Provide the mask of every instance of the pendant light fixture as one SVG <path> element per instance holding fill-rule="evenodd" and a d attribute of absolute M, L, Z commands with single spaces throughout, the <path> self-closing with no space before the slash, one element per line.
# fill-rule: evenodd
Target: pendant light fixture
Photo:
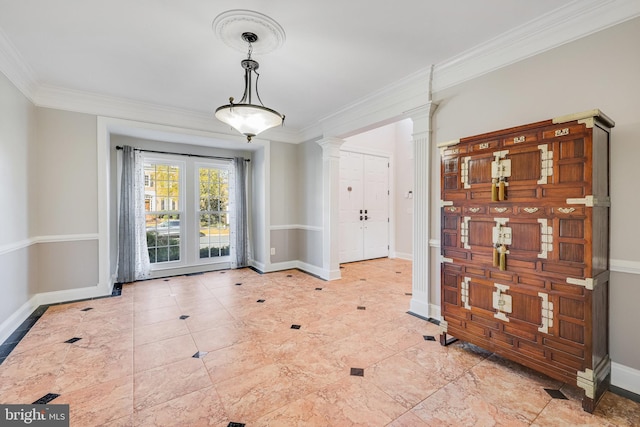
<path fill-rule="evenodd" d="M 252 59 L 253 45 L 258 39 L 257 35 L 251 32 L 243 32 L 241 38 L 248 43 L 248 58 L 241 61 L 241 65 L 245 72 L 245 85 L 243 97 L 238 103 L 234 103 L 234 97 L 229 97 L 229 104 L 218 107 L 215 112 L 215 117 L 219 120 L 229 125 L 247 137 L 249 143 L 253 137 L 266 130 L 279 125 L 283 124 L 285 116 L 270 108 L 264 106 L 260 98 L 258 91 L 258 83 L 259 75 L 256 70 L 259 68 L 259 63 Z M 260 105 L 253 103 L 253 92 L 255 86 L 255 96 Z M 254 73 L 255 75 L 255 85 L 254 82 Z"/>

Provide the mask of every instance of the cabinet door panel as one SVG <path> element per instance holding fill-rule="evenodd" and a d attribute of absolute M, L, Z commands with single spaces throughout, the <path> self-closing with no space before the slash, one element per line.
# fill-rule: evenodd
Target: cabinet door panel
<path fill-rule="evenodd" d="M 482 157 L 474 157 L 467 161 L 468 167 L 468 177 L 467 181 L 468 185 L 487 184 L 491 184 L 491 164 L 493 160 L 493 156 L 486 156 Z"/>
<path fill-rule="evenodd" d="M 578 159 L 585 160 L 585 138 L 577 138 L 558 142 L 559 152 L 558 160 Z"/>
<path fill-rule="evenodd" d="M 535 181 L 535 184 L 541 177 L 541 151 L 537 149 L 533 150 L 529 148 L 526 150 L 516 151 L 510 152 L 507 158 L 511 160 L 511 175 L 509 178 L 510 185 L 523 181 Z"/>
<path fill-rule="evenodd" d="M 571 163 L 566 163 L 558 165 L 558 173 L 557 182 L 558 184 L 573 183 L 581 183 L 585 181 L 585 164 L 582 162 L 573 162 Z"/>
<path fill-rule="evenodd" d="M 474 219 L 468 222 L 468 244 L 472 247 L 480 247 L 491 248 L 493 247 L 492 238 L 493 229 L 496 223 L 491 220 L 486 218 L 480 219 Z"/>
<path fill-rule="evenodd" d="M 532 252 L 527 256 L 536 257 L 541 251 L 541 227 L 540 223 L 529 220 L 525 222 L 520 222 L 510 221 L 508 224 L 512 231 L 512 243 L 509 248 L 514 251 L 521 251 L 525 257 L 527 255 L 523 252 Z"/>
<path fill-rule="evenodd" d="M 536 294 L 530 294 L 519 292 L 514 289 L 510 289 L 509 295 L 510 294 L 512 298 L 512 312 L 506 316 L 510 319 L 517 319 L 527 323 L 537 328 L 541 323 L 541 307 L 542 299 Z"/>
<path fill-rule="evenodd" d="M 487 283 L 483 281 L 472 279 L 469 283 L 469 305 L 475 309 L 481 309 L 489 312 L 493 312 L 493 296 L 494 288 L 493 284 Z"/>

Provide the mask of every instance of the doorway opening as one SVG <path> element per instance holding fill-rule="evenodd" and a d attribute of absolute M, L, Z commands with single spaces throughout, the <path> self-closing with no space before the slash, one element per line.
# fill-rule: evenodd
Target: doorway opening
<path fill-rule="evenodd" d="M 341 146 L 339 188 L 339 226 L 340 230 L 339 253 L 339 263 L 344 263 L 386 257 L 412 260 L 413 204 L 412 200 L 414 176 L 413 166 L 412 123 L 411 119 L 406 119 L 346 138 Z"/>

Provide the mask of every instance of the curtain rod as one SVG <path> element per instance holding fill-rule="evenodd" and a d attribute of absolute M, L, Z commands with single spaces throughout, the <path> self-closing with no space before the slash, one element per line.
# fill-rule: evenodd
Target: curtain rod
<path fill-rule="evenodd" d="M 163 151 L 134 148 L 135 151 L 147 152 L 151 153 L 160 154 L 166 154 L 183 156 L 192 157 L 203 158 L 223 160 L 232 160 L 235 158 L 229 157 L 214 156 L 206 155 L 193 154 L 183 153 L 179 153 Z M 115 146 L 116 150 L 121 150 L 124 148 L 121 146 Z M 250 162 L 250 159 L 243 159 L 247 162 Z"/>

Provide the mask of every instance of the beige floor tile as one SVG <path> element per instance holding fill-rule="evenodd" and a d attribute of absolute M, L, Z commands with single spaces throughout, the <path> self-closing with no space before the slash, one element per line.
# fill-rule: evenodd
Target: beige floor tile
<path fill-rule="evenodd" d="M 192 357 L 198 350 L 191 335 L 187 334 L 163 340 L 135 346 L 134 359 L 134 371 L 137 373 L 183 360 Z"/>
<path fill-rule="evenodd" d="M 232 323 L 227 323 L 221 326 L 196 332 L 192 332 L 192 336 L 198 351 L 205 351 L 209 352 L 234 345 L 245 341 L 249 338 L 243 334 L 244 324 L 237 322 Z"/>
<path fill-rule="evenodd" d="M 221 402 L 214 388 L 209 387 L 176 398 L 152 407 L 144 409 L 135 413 L 134 417 L 135 421 L 135 425 L 141 427 L 145 426 L 152 427 L 161 426 L 165 427 L 204 426 L 226 426 L 229 422 Z"/>
<path fill-rule="evenodd" d="M 260 275 L 249 268 L 143 281 L 123 286 L 122 296 L 51 306 L 0 366 L 0 403 L 31 403 L 49 393 L 61 394 L 52 402 L 71 404 L 71 425 L 90 426 L 225 426 L 231 421 L 253 426 L 365 426 L 420 427 L 429 425 L 564 426 L 571 425 L 640 426 L 640 404 L 608 392 L 592 415 L 581 410 L 581 391 L 461 341 L 444 347 L 423 337 L 429 335 L 439 338 L 438 326 L 406 313 L 411 300 L 411 261 L 380 259 L 341 266 L 342 279 L 326 282 L 295 269 Z M 561 389 L 568 400 L 552 399 L 543 389 Z M 364 378 L 350 375 L 351 367 L 364 369 Z M 82 339 L 72 344 L 63 343 L 74 336 Z"/>
<path fill-rule="evenodd" d="M 422 367 L 399 355 L 394 355 L 379 362 L 365 370 L 365 378 L 367 382 L 371 382 L 406 408 L 410 409 L 423 400 L 448 383 L 448 381 L 427 369 Z"/>
<path fill-rule="evenodd" d="M 33 375 L 23 375 L 0 378 L 0 403 L 7 404 L 31 404 L 47 394 L 51 393 L 54 387 L 57 374 L 49 373 Z"/>
<path fill-rule="evenodd" d="M 438 341 L 438 334 L 433 335 L 436 341 L 425 341 L 407 349 L 400 354 L 406 358 L 426 369 L 432 373 L 448 381 L 452 381 L 459 377 L 465 372 L 484 360 L 491 355 L 491 353 L 470 344 L 458 341 L 445 347 L 440 345 Z"/>
<path fill-rule="evenodd" d="M 561 390 L 568 400 L 552 399 L 549 403 L 534 421 L 532 426 L 539 427 L 562 427 L 571 425 L 590 426 L 603 426 L 608 427 L 615 426 L 634 427 L 640 425 L 640 403 L 631 401 L 625 398 L 609 392 L 605 394 L 592 415 L 582 410 L 582 391 L 575 387 L 564 386 Z"/>
<path fill-rule="evenodd" d="M 468 382 L 461 383 L 457 381 L 448 384 L 423 401 L 418 404 L 410 411 L 429 425 L 474 426 L 495 426 L 514 427 L 530 425 L 531 421 L 517 412 L 509 410 L 505 411 L 501 403 L 495 403 L 489 398 L 474 390 Z"/>
<path fill-rule="evenodd" d="M 216 384 L 215 387 L 227 412 L 229 419 L 241 422 L 252 422 L 261 416 L 273 411 L 315 390 L 314 378 L 294 367 L 281 364 L 272 364 L 253 370 L 247 375 L 230 379 Z"/>
<path fill-rule="evenodd" d="M 181 309 L 175 303 L 174 306 L 157 308 L 141 311 L 136 311 L 134 314 L 134 326 L 138 327 L 160 322 L 179 318 L 183 314 Z"/>
<path fill-rule="evenodd" d="M 348 377 L 317 392 L 303 397 L 275 411 L 264 416 L 257 421 L 256 425 L 276 426 L 281 425 L 304 426 L 364 426 L 368 427 L 385 426 L 404 413 L 406 409 L 392 398 L 376 387 L 366 382 L 364 378 L 354 377 Z"/>
<path fill-rule="evenodd" d="M 133 376 L 120 378 L 74 391 L 70 393 L 63 393 L 51 403 L 60 404 L 70 404 L 70 426 L 97 426 L 131 415 L 133 410 Z"/>
<path fill-rule="evenodd" d="M 438 424 L 432 424 L 428 423 L 417 416 L 413 412 L 409 411 L 399 417 L 389 424 L 388 423 L 387 427 L 430 427 Z"/>
<path fill-rule="evenodd" d="M 134 408 L 138 411 L 155 406 L 182 396 L 211 386 L 212 384 L 209 378 L 206 368 L 200 359 L 192 358 L 188 358 L 168 365 L 164 365 L 157 368 L 136 373 L 134 377 Z"/>
<path fill-rule="evenodd" d="M 58 394 L 66 393 L 123 377 L 130 377 L 133 373 L 133 347 L 112 351 L 103 348 L 95 349 L 87 349 L 79 347 L 70 349 L 58 372 L 55 384 L 51 391 Z"/>
<path fill-rule="evenodd" d="M 185 320 L 178 318 L 139 327 L 134 330 L 134 345 L 138 346 L 139 345 L 161 341 L 166 339 L 189 334 L 189 329 Z"/>
<path fill-rule="evenodd" d="M 245 342 L 208 352 L 202 359 L 209 373 L 212 382 L 216 384 L 229 379 L 245 375 L 249 375 L 251 371 L 271 364 L 275 361 L 267 355 L 259 342 L 250 341 Z"/>

